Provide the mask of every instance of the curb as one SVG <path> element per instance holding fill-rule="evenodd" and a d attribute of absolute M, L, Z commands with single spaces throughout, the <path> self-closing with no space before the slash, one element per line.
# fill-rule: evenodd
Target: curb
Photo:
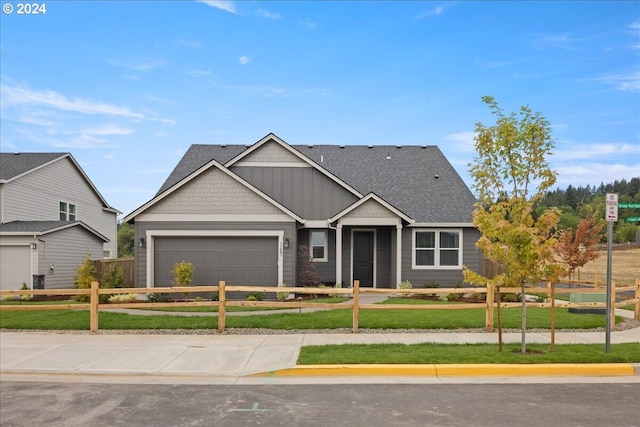
<path fill-rule="evenodd" d="M 620 363 L 598 363 L 596 364 L 457 364 L 355 364 L 333 365 L 298 365 L 291 368 L 266 372 L 250 375 L 252 377 L 290 377 L 313 376 L 418 376 L 441 377 L 506 376 L 513 377 L 528 376 L 640 376 L 640 364 Z"/>

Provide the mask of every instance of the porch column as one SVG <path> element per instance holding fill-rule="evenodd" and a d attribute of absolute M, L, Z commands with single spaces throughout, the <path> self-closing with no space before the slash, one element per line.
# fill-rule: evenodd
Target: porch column
<path fill-rule="evenodd" d="M 342 233 L 342 225 L 337 223 L 336 236 L 336 284 L 341 283 L 345 287 L 342 281 L 342 238 L 343 240 Z"/>
<path fill-rule="evenodd" d="M 402 279 L 402 230 L 403 228 L 401 223 L 396 226 L 396 282 L 395 286 L 397 289 Z"/>

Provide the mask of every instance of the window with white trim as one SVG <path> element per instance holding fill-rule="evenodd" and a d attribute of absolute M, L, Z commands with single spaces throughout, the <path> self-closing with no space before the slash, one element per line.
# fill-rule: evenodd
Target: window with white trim
<path fill-rule="evenodd" d="M 442 268 L 462 268 L 462 230 L 414 230 L 412 242 L 412 268 L 417 269 Z"/>
<path fill-rule="evenodd" d="M 328 235 L 326 230 L 312 230 L 309 237 L 310 243 L 310 257 L 311 261 L 318 262 L 326 262 L 328 259 L 327 253 L 328 253 L 327 243 L 328 241 Z"/>
<path fill-rule="evenodd" d="M 69 203 L 60 201 L 59 204 L 59 219 L 63 221 L 76 221 L 76 205 Z"/>

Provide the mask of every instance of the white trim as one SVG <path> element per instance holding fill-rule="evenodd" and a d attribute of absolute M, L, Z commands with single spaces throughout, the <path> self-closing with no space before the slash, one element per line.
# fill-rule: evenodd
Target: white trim
<path fill-rule="evenodd" d="M 327 229 L 309 229 L 308 239 L 309 241 L 309 259 L 313 262 L 328 262 L 329 242 L 329 234 Z M 324 233 L 324 256 L 321 258 L 313 258 L 313 249 L 312 234 L 315 233 Z"/>
<path fill-rule="evenodd" d="M 201 222 L 205 221 L 226 222 L 293 222 L 291 217 L 285 214 L 240 214 L 236 215 L 228 214 L 148 214 L 142 213 L 136 219 L 137 221 L 154 222 L 165 222 L 169 221 L 184 222 Z"/>
<path fill-rule="evenodd" d="M 283 283 L 283 250 L 284 230 L 146 230 L 146 265 L 147 267 L 146 288 L 153 288 L 154 279 L 153 275 L 154 267 L 154 237 L 169 237 L 173 236 L 180 237 L 278 237 L 278 283 Z"/>
<path fill-rule="evenodd" d="M 275 162 L 253 161 L 240 161 L 233 164 L 233 166 L 240 167 L 279 167 L 302 168 L 311 168 L 312 166 L 307 163 L 302 161 L 297 163 L 291 162 Z"/>
<path fill-rule="evenodd" d="M 350 212 L 366 203 L 372 199 L 380 204 L 395 215 L 409 223 L 413 223 L 415 221 L 378 196 L 374 193 L 369 193 L 364 197 L 357 201 L 340 212 L 333 217 L 329 219 L 329 222 L 334 222 L 339 219 L 346 215 Z"/>
<path fill-rule="evenodd" d="M 353 285 L 354 279 L 354 240 L 354 236 L 355 232 L 373 232 L 373 280 L 372 287 L 376 289 L 377 285 L 377 229 L 361 228 L 352 228 L 351 231 L 350 267 L 351 265 L 350 272 L 351 285 Z"/>
<path fill-rule="evenodd" d="M 418 228 L 430 228 L 441 227 L 452 228 L 467 227 L 465 228 L 472 227 L 476 226 L 472 223 L 434 223 L 420 222 L 416 222 L 409 225 L 407 227 Z"/>
<path fill-rule="evenodd" d="M 335 230 L 336 232 L 336 284 L 343 282 L 342 275 L 342 263 L 343 241 L 343 234 L 342 236 L 343 230 L 342 225 L 338 224 Z"/>
<path fill-rule="evenodd" d="M 304 228 L 329 228 L 329 222 L 326 220 L 306 220 L 304 224 L 303 225 Z"/>
<path fill-rule="evenodd" d="M 401 283 L 402 279 L 402 230 L 403 228 L 401 224 L 396 227 L 396 284 L 396 288 L 399 288 L 399 284 Z"/>
<path fill-rule="evenodd" d="M 413 270 L 462 270 L 463 264 L 463 229 L 426 229 L 413 229 L 412 232 L 411 253 L 412 267 Z M 416 249 L 415 245 L 416 241 L 416 232 L 435 232 L 434 262 L 434 266 L 428 266 L 416 265 Z M 458 265 L 454 266 L 444 266 L 440 265 L 440 251 L 445 249 L 440 249 L 440 241 L 439 236 L 441 232 L 456 232 L 459 236 L 458 259 Z"/>
<path fill-rule="evenodd" d="M 338 220 L 338 225 L 349 226 L 394 226 L 401 225 L 401 221 L 400 218 L 343 218 Z"/>

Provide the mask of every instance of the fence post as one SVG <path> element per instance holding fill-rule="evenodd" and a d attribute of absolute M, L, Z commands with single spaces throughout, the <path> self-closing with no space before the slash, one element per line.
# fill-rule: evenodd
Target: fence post
<path fill-rule="evenodd" d="M 615 328 L 615 314 L 616 292 L 616 286 L 615 281 L 611 280 L 611 310 L 610 325 L 612 329 Z"/>
<path fill-rule="evenodd" d="M 352 326 L 353 330 L 353 333 L 358 333 L 359 308 L 359 280 L 355 280 L 353 288 L 353 322 Z"/>
<path fill-rule="evenodd" d="M 99 283 L 95 281 L 91 282 L 90 299 L 90 333 L 97 333 L 98 329 L 99 321 L 99 314 L 98 310 L 99 300 L 99 292 L 98 294 L 99 287 Z"/>
<path fill-rule="evenodd" d="M 551 341 L 550 348 L 552 353 L 555 349 L 555 308 L 556 310 L 555 303 L 555 280 L 547 281 L 550 285 L 550 289 L 551 311 L 551 320 L 550 318 L 551 326 Z"/>
<path fill-rule="evenodd" d="M 224 331 L 225 327 L 226 305 L 226 298 L 225 281 L 219 281 L 219 299 L 218 322 L 218 332 L 221 333 Z"/>
<path fill-rule="evenodd" d="M 635 299 L 636 299 L 634 311 L 634 320 L 638 321 L 639 319 L 640 321 L 640 278 L 636 279 Z"/>
<path fill-rule="evenodd" d="M 493 332 L 494 328 L 494 311 L 495 289 L 495 285 L 489 284 L 486 287 L 486 316 L 485 325 L 487 332 Z"/>

